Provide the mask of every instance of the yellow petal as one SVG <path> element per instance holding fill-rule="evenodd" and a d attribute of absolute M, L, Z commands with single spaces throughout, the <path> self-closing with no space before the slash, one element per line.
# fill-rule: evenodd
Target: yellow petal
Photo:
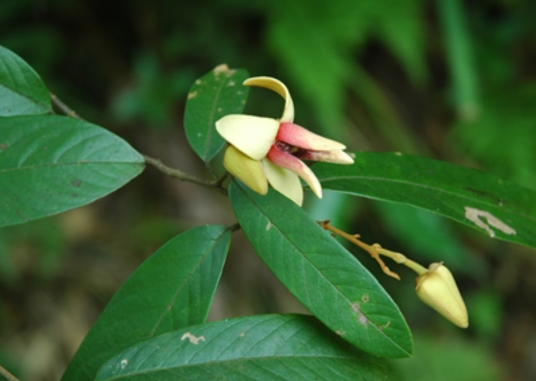
<path fill-rule="evenodd" d="M 251 158 L 256 160 L 260 160 L 265 157 L 275 140 L 279 127 L 279 123 L 275 119 L 244 115 L 228 115 L 216 121 L 216 130 L 226 141 Z"/>
<path fill-rule="evenodd" d="M 244 81 L 243 85 L 248 86 L 253 86 L 266 88 L 271 90 L 277 93 L 282 96 L 285 100 L 285 104 L 283 114 L 279 121 L 283 122 L 287 122 L 292 123 L 294 119 L 294 107 L 292 99 L 288 90 L 286 86 L 280 81 L 276 79 L 271 77 L 264 77 L 253 77 L 248 79 Z"/>
<path fill-rule="evenodd" d="M 456 325 L 462 328 L 467 328 L 469 324 L 467 312 L 465 305 L 451 272 L 441 263 L 434 263 L 429 266 L 428 272 L 416 278 L 416 292 L 419 298 L 426 304 L 433 308 L 447 319 Z"/>
<path fill-rule="evenodd" d="M 262 162 L 268 181 L 272 187 L 282 194 L 296 203 L 297 205 L 302 206 L 303 200 L 303 190 L 298 176 L 293 172 L 275 165 L 265 158 Z"/>
<path fill-rule="evenodd" d="M 268 185 L 266 175 L 264 174 L 263 167 L 260 161 L 252 159 L 241 152 L 233 146 L 229 146 L 226 150 L 224 156 L 224 165 L 228 172 L 239 179 L 247 186 L 254 191 L 262 195 L 266 194 L 268 190 Z"/>

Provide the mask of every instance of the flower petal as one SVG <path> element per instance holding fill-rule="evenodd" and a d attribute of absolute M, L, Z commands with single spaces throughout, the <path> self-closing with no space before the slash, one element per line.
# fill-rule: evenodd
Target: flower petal
<path fill-rule="evenodd" d="M 316 194 L 318 198 L 322 198 L 322 189 L 320 183 L 317 178 L 308 166 L 288 152 L 279 148 L 277 142 L 270 150 L 267 157 L 273 164 L 290 170 L 299 176 L 308 184 L 312 191 Z"/>
<path fill-rule="evenodd" d="M 267 179 L 260 161 L 251 159 L 233 146 L 229 146 L 226 150 L 224 156 L 224 165 L 228 172 L 239 179 L 247 186 L 254 191 L 262 195 L 267 194 L 268 188 L 268 184 Z"/>
<path fill-rule="evenodd" d="M 298 125 L 291 123 L 281 123 L 276 139 L 284 142 L 290 145 L 300 148 L 318 151 L 324 151 L 343 150 L 347 147 L 343 144 L 330 139 L 325 138 L 312 132 Z"/>
<path fill-rule="evenodd" d="M 243 85 L 248 86 L 254 86 L 266 88 L 278 93 L 280 95 L 285 99 L 285 104 L 283 114 L 279 121 L 283 122 L 288 122 L 292 123 L 294 119 L 294 107 L 293 102 L 287 87 L 280 81 L 274 78 L 270 77 L 253 77 L 244 81 Z"/>
<path fill-rule="evenodd" d="M 228 115 L 216 121 L 216 129 L 221 136 L 232 145 L 253 159 L 260 160 L 266 156 L 270 148 L 274 142 L 279 128 L 279 123 L 275 119 L 244 115 Z"/>
<path fill-rule="evenodd" d="M 469 324 L 466 307 L 451 272 L 441 263 L 432 263 L 429 267 L 428 272 L 416 278 L 416 292 L 419 298 L 425 303 L 434 309 L 454 324 L 462 328 L 467 328 Z"/>
<path fill-rule="evenodd" d="M 353 158 L 348 154 L 341 150 L 329 151 L 316 151 L 304 150 L 300 150 L 293 154 L 299 159 L 306 160 L 316 161 L 340 164 L 353 164 L 354 162 Z"/>
<path fill-rule="evenodd" d="M 273 188 L 296 203 L 297 205 L 302 206 L 303 200 L 303 189 L 299 179 L 298 175 L 291 171 L 277 166 L 265 158 L 262 162 L 268 181 Z"/>

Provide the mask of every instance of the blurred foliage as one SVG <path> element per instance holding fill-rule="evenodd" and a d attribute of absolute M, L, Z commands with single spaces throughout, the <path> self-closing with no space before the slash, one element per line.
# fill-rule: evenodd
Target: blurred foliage
<path fill-rule="evenodd" d="M 395 150 L 426 155 L 479 168 L 506 177 L 535 190 L 536 134 L 535 106 L 536 4 L 530 0 L 490 0 L 469 2 L 442 0 L 339 0 L 271 0 L 214 0 L 202 2 L 148 1 L 1 0 L 0 5 L 0 43 L 16 52 L 35 68 L 52 91 L 84 117 L 119 133 L 140 150 L 190 172 L 204 174 L 205 169 L 186 144 L 181 122 L 188 87 L 202 74 L 221 63 L 247 68 L 252 75 L 273 75 L 287 83 L 295 99 L 297 123 L 346 143 L 351 150 Z M 199 222 L 229 223 L 235 219 L 226 207 L 205 197 L 205 191 L 188 184 L 179 184 L 150 171 L 111 197 L 66 215 L 0 231 L 0 357 L 24 379 L 58 380 L 87 330 L 115 290 L 137 265 L 170 237 Z M 354 251 L 389 290 L 417 334 L 416 358 L 395 364 L 396 379 L 407 379 L 409 372 L 437 380 L 535 380 L 533 350 L 536 334 L 536 311 L 529 305 L 536 290 L 533 274 L 536 264 L 534 253 L 514 245 L 499 243 L 423 212 L 385 204 L 329 196 L 309 208 L 319 220 L 329 218 L 362 235 L 363 239 L 426 261 L 446 260 L 454 266 L 471 315 L 471 326 L 463 338 L 446 338 L 447 327 L 412 295 L 412 282 L 386 280 L 365 253 Z M 259 262 L 250 255 L 246 241 L 235 239 L 212 316 L 225 317 L 271 311 L 304 311 Z M 247 112 L 280 116 L 281 100 L 264 91 L 252 91 Z M 412 275 L 401 271 L 403 280 Z"/>
<path fill-rule="evenodd" d="M 451 380 L 466 381 L 491 381 L 500 380 L 501 371 L 489 350 L 484 347 L 458 337 L 442 337 L 427 335 L 417 335 L 415 339 L 415 356 L 411 359 L 391 363 L 394 369 L 393 378 L 400 381 L 408 381 L 417 379 L 425 381 L 447 381 Z"/>

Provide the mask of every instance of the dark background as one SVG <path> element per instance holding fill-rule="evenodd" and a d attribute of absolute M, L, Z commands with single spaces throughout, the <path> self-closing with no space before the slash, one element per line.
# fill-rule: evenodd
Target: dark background
<path fill-rule="evenodd" d="M 397 151 L 418 154 L 485 170 L 536 190 L 536 3 L 529 0 L 383 0 L 270 0 L 219 0 L 187 2 L 167 0 L 106 1 L 102 0 L 0 0 L 0 43 L 20 55 L 40 74 L 50 90 L 86 119 L 103 126 L 129 141 L 138 151 L 161 159 L 166 163 L 203 177 L 206 171 L 186 142 L 181 121 L 189 86 L 199 77 L 221 63 L 248 69 L 251 75 L 275 76 L 288 84 L 296 105 L 296 122 L 333 139 L 344 141 L 351 151 Z M 0 230 L 0 363 L 25 380 L 58 380 L 85 334 L 119 286 L 139 264 L 167 240 L 185 230 L 206 223 L 234 223 L 234 218 L 224 196 L 191 184 L 176 182 L 149 168 L 142 175 L 112 195 L 90 205 L 59 216 Z M 425 265 L 443 259 L 455 275 L 468 306 L 471 325 L 467 330 L 457 329 L 416 299 L 413 289 L 413 276 L 409 270 L 399 269 L 402 283 L 385 277 L 363 251 L 352 250 L 377 276 L 400 306 L 415 334 L 415 359 L 392 362 L 391 380 L 536 380 L 536 276 L 536 258 L 534 250 L 497 241 L 475 231 L 412 208 L 328 194 L 322 202 L 307 198 L 305 207 L 318 219 L 331 218 L 336 226 L 361 234 L 364 241 L 399 251 Z M 305 311 L 257 258 L 241 232 L 237 232 L 211 314 L 211 319 L 271 312 Z M 247 113 L 279 117 L 283 102 L 269 91 L 251 90 Z"/>

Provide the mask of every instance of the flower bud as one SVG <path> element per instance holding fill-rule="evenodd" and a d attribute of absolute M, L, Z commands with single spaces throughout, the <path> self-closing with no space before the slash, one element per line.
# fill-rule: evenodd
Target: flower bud
<path fill-rule="evenodd" d="M 418 297 L 426 304 L 433 308 L 451 322 L 456 325 L 462 328 L 467 328 L 469 324 L 466 307 L 451 273 L 442 263 L 432 263 L 425 274 L 421 275 L 416 278 L 416 292 Z"/>

